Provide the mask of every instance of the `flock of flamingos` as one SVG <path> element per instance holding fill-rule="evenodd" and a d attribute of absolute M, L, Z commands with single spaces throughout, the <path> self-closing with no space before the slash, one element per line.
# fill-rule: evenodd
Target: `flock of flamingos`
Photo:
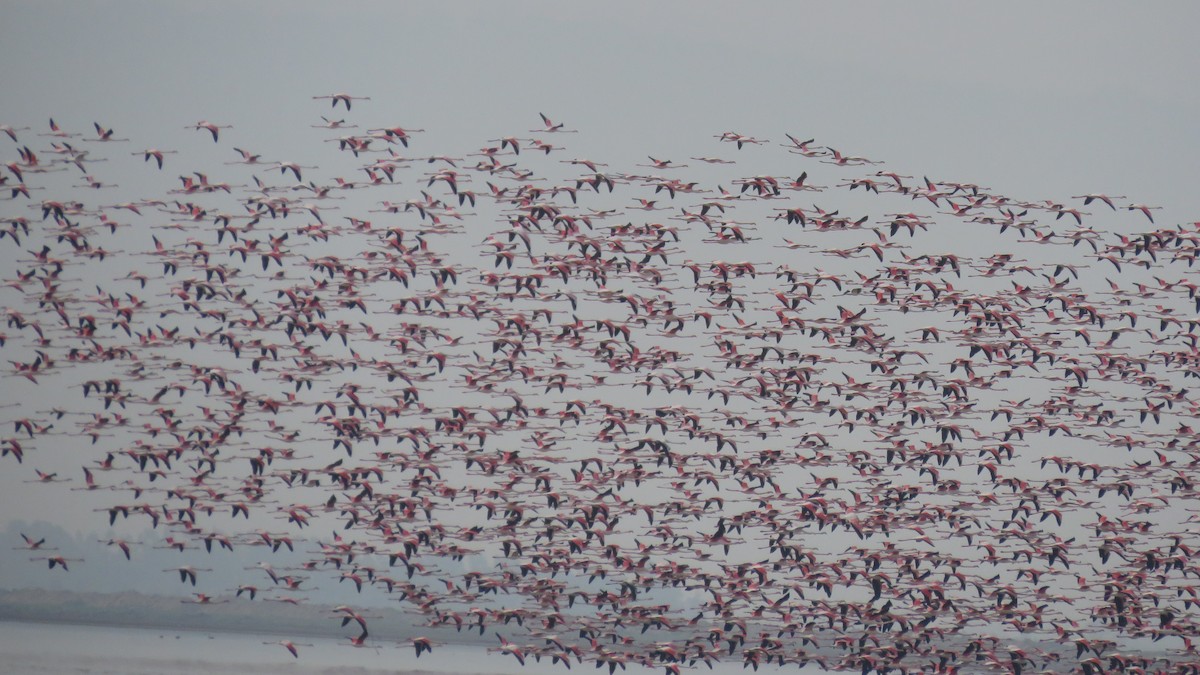
<path fill-rule="evenodd" d="M 454 156 L 431 152 L 421 130 L 399 125 L 365 99 L 340 93 L 312 103 L 313 128 L 296 129 L 328 158 L 320 168 L 258 153 L 239 126 L 202 121 L 185 127 L 224 159 L 192 163 L 166 139 L 137 139 L 133 130 L 1 127 L 5 389 L 23 402 L 3 408 L 2 471 L 81 504 L 96 527 L 153 528 L 160 541 L 109 541 L 125 559 L 164 542 L 180 551 L 179 580 L 198 602 L 295 602 L 322 580 L 347 598 L 327 619 L 353 646 L 378 646 L 361 595 L 387 596 L 422 624 L 484 635 L 517 667 L 533 659 L 614 671 L 636 663 L 673 673 L 723 662 L 875 672 L 1197 672 L 1199 404 L 1191 378 L 1200 378 L 1200 223 L 1179 223 L 1135 198 L 1094 193 L 1056 200 L 1010 197 L 985 186 L 896 171 L 797 135 L 771 140 L 727 131 L 702 140 L 697 156 L 669 160 L 648 147 L 645 160 L 620 168 L 570 150 L 584 134 L 549 118 Z M 253 546 L 264 558 L 237 589 L 205 586 L 206 559 Z M 20 545 L 53 575 L 81 566 L 32 531 Z M 113 182 L 118 174 L 177 179 L 173 189 L 149 196 Z M 437 659 L 440 641 L 418 636 L 407 648 Z M 274 554 L 303 553 L 305 565 L 270 564 Z"/>

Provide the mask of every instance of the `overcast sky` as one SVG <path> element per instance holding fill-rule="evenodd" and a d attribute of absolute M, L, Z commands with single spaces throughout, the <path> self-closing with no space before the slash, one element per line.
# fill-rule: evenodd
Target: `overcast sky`
<path fill-rule="evenodd" d="M 425 128 L 424 149 L 461 155 L 503 135 L 527 136 L 541 112 L 581 132 L 566 140 L 569 156 L 591 157 L 627 168 L 651 155 L 677 159 L 722 152 L 712 135 L 731 131 L 781 142 L 787 133 L 888 163 L 883 168 L 943 180 L 972 181 L 1021 198 L 1062 200 L 1087 192 L 1109 192 L 1160 207 L 1159 223 L 1190 222 L 1200 217 L 1198 150 L 1200 98 L 1194 72 L 1200 61 L 1200 4 L 1189 2 L 832 3 L 598 2 L 448 3 L 345 2 L 70 3 L 8 0 L 0 27 L 0 123 L 45 132 L 47 119 L 89 134 L 94 120 L 133 138 L 129 151 L 156 144 L 211 167 L 233 160 L 230 144 L 308 165 L 321 162 L 320 134 L 295 141 L 320 115 L 347 117 L 310 97 L 342 91 L 372 98 L 354 106 L 376 123 Z M 104 527 L 101 513 L 81 521 L 38 499 L 26 471 L 0 471 L 0 520 L 48 519 L 81 530 Z M 175 171 L 146 176 L 134 167 L 113 167 L 123 188 L 152 198 L 177 184 Z M 200 120 L 233 125 L 217 147 L 188 127 Z M 781 175 L 800 173 L 785 152 L 775 152 L 763 169 Z M 21 401 L 21 379 L 5 374 L 5 402 Z M 4 216 L 27 215 L 24 203 L 0 202 Z M 15 159 L 15 145 L 0 137 L 4 163 Z M 5 269 L 18 252 L 5 246 Z"/>
<path fill-rule="evenodd" d="M 131 151 L 150 146 L 175 149 L 205 171 L 235 157 L 185 127 L 203 119 L 235 126 L 225 138 L 272 158 L 316 164 L 324 147 L 295 133 L 318 120 L 314 113 L 346 117 L 315 105 L 310 96 L 344 91 L 373 99 L 358 103 L 375 121 L 427 129 L 424 148 L 460 155 L 502 135 L 526 135 L 542 112 L 583 132 L 570 138 L 568 155 L 629 167 L 649 154 L 679 160 L 718 149 L 711 136 L 728 130 L 781 142 L 784 132 L 886 162 L 888 170 L 981 184 L 1024 199 L 1062 199 L 1087 192 L 1109 192 L 1163 207 L 1164 222 L 1190 222 L 1200 210 L 1196 188 L 1199 92 L 1193 80 L 1200 49 L 1192 31 L 1200 16 L 1196 3 L 1020 2 L 1000 6 L 957 3 L 762 3 L 737 7 L 713 2 L 515 3 L 309 3 L 7 2 L 0 28 L 0 123 L 44 133 L 49 116 L 65 128 L 89 132 L 93 120 L 116 129 L 118 137 L 132 137 Z M 175 173 L 126 175 L 112 165 L 125 191 L 155 197 L 176 185 Z M 27 518 L 45 515 L 45 505 L 5 504 L 5 515 Z M 786 176 L 797 167 L 770 163 L 795 159 L 776 152 L 766 167 Z M 19 395 L 19 381 L 9 379 L 9 393 Z M 20 202 L 3 203 L 6 215 Z"/>
<path fill-rule="evenodd" d="M 1183 220 L 1195 213 L 1196 118 L 1200 99 L 1193 75 L 1200 53 L 1193 31 L 1200 9 L 1194 2 L 1015 2 L 996 5 L 950 2 L 755 3 L 735 6 L 716 2 L 496 3 L 387 2 L 311 3 L 9 2 L 5 3 L 1 50 L 4 124 L 42 126 L 49 115 L 75 126 L 117 118 L 147 138 L 202 119 L 234 122 L 270 142 L 294 128 L 285 112 L 310 121 L 309 95 L 342 91 L 372 97 L 375 111 L 390 110 L 407 124 L 470 140 L 527 129 L 538 110 L 586 131 L 588 140 L 639 159 L 650 147 L 683 155 L 707 135 L 727 130 L 779 139 L 785 131 L 932 174 L 990 185 L 999 191 L 1048 196 L 1108 190 L 1169 207 Z"/>

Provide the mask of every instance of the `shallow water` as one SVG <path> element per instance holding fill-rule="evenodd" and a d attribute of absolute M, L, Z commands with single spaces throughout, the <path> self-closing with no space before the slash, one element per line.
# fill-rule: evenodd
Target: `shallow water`
<path fill-rule="evenodd" d="M 524 669 L 511 657 L 476 646 L 436 645 L 434 653 L 415 660 L 410 646 L 382 642 L 372 647 L 354 648 L 342 639 L 299 637 L 293 639 L 301 653 L 298 660 L 276 643 L 282 636 L 66 624 L 42 624 L 0 621 L 0 673 L 86 673 L 92 675 L 179 675 L 195 673 L 298 674 L 454 673 L 487 675 L 516 674 L 607 673 L 589 664 L 574 664 L 570 671 L 559 665 L 529 661 Z M 712 670 L 702 667 L 692 672 L 720 674 L 744 672 L 741 663 L 725 663 Z M 631 665 L 625 673 L 662 673 L 662 668 L 652 669 Z M 817 673 L 818 669 L 811 665 L 801 670 L 791 667 L 788 672 Z M 760 667 L 758 673 L 781 672 L 777 666 Z"/>
<path fill-rule="evenodd" d="M 523 672 L 515 662 L 506 670 L 503 655 L 488 653 L 485 648 L 450 645 L 437 646 L 434 656 L 424 655 L 418 663 L 408 646 L 381 643 L 375 646 L 356 648 L 333 638 L 294 637 L 301 656 L 295 659 L 282 645 L 275 644 L 282 636 L 83 625 L 0 622 L 0 673 L 174 674 L 191 673 L 371 673 L 398 672 L 467 673 L 552 672 L 544 666 Z"/>

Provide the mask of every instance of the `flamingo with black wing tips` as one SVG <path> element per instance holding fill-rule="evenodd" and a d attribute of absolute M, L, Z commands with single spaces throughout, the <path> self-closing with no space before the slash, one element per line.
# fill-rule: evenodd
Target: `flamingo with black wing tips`
<path fill-rule="evenodd" d="M 511 136 L 506 136 L 499 139 L 489 139 L 488 143 L 499 143 L 501 151 L 506 147 L 510 148 L 514 154 L 519 155 L 521 139 Z"/>
<path fill-rule="evenodd" d="M 411 138 L 411 134 L 426 131 L 423 129 L 408 129 L 398 126 L 373 129 L 367 129 L 368 133 L 377 134 L 381 134 L 383 138 L 393 138 L 401 141 L 407 148 L 407 140 Z M 396 159 L 400 159 L 397 154 Z"/>
<path fill-rule="evenodd" d="M 769 142 L 763 139 L 758 139 L 730 131 L 713 136 L 724 142 L 733 142 L 739 150 L 746 144 L 751 144 L 760 145 Z"/>
<path fill-rule="evenodd" d="M 150 148 L 139 152 L 130 153 L 135 156 L 140 155 L 144 156 L 144 161 L 148 161 L 153 157 L 156 161 L 159 169 L 163 169 L 163 157 L 167 154 L 175 154 L 179 151 L 171 150 L 162 150 L 154 148 Z"/>
<path fill-rule="evenodd" d="M 182 603 L 191 604 L 203 604 L 207 605 L 216 604 L 224 604 L 230 602 L 226 599 L 222 600 L 218 600 L 207 594 L 193 592 L 193 599 L 187 599 L 181 600 Z"/>
<path fill-rule="evenodd" d="M 364 628 L 361 634 L 357 636 L 347 636 L 347 638 L 350 642 L 351 646 L 358 647 L 362 647 L 366 646 L 366 640 L 369 635 L 366 629 Z"/>
<path fill-rule="evenodd" d="M 347 129 L 358 128 L 357 125 L 347 125 L 345 119 L 332 120 L 321 115 L 321 118 L 325 123 L 321 125 L 310 125 L 314 128 L 339 129 Z"/>
<path fill-rule="evenodd" d="M 29 127 L 14 127 L 10 125 L 0 125 L 0 132 L 2 132 L 9 136 L 14 142 L 19 142 L 16 133 L 18 131 L 29 130 Z"/>
<path fill-rule="evenodd" d="M 598 171 L 597 167 L 604 166 L 609 166 L 606 164 L 593 161 L 592 160 L 575 158 L 576 159 L 564 160 L 560 160 L 560 163 L 563 163 L 575 165 L 581 165 L 587 167 L 590 171 L 594 172 Z"/>
<path fill-rule="evenodd" d="M 202 120 L 193 125 L 184 129 L 206 130 L 212 135 L 214 142 L 217 142 L 219 137 L 219 130 L 232 128 L 232 125 L 220 125 L 204 120 Z"/>
<path fill-rule="evenodd" d="M 812 158 L 823 157 L 829 154 L 826 149 L 819 146 L 815 148 L 809 147 L 815 142 L 815 138 L 811 138 L 805 141 L 801 141 L 790 134 L 784 134 L 791 141 L 791 145 L 780 144 L 784 147 L 788 147 L 791 152 L 807 157 Z"/>
<path fill-rule="evenodd" d="M 1108 205 L 1113 211 L 1117 210 L 1114 204 L 1114 200 L 1126 199 L 1126 196 L 1113 196 L 1097 193 L 1089 193 L 1089 194 L 1074 196 L 1071 198 L 1080 199 L 1084 199 L 1084 205 L 1087 206 L 1093 201 L 1098 200 Z"/>
<path fill-rule="evenodd" d="M 46 560 L 48 564 L 48 569 L 53 569 L 56 567 L 61 567 L 65 571 L 69 571 L 67 563 L 70 562 L 82 562 L 84 559 L 70 559 L 60 555 L 56 556 L 31 558 L 31 561 Z"/>
<path fill-rule="evenodd" d="M 864 157 L 844 155 L 838 150 L 832 147 L 826 146 L 830 153 L 831 159 L 827 160 L 821 160 L 823 163 L 841 166 L 853 166 L 867 164 L 881 164 L 884 162 L 874 161 Z"/>
<path fill-rule="evenodd" d="M 281 161 L 276 163 L 270 168 L 278 168 L 281 174 L 286 174 L 287 171 L 291 171 L 297 180 L 302 182 L 301 169 L 314 169 L 319 168 L 314 166 L 304 166 L 291 162 Z"/>
<path fill-rule="evenodd" d="M 20 535 L 26 544 L 21 547 L 16 547 L 16 548 L 28 550 L 56 550 L 51 548 L 43 548 L 46 541 L 45 537 L 35 540 L 22 532 Z"/>
<path fill-rule="evenodd" d="M 61 138 L 70 138 L 80 136 L 76 133 L 70 133 L 63 131 L 53 118 L 49 118 L 49 123 L 51 132 L 46 134 L 38 134 L 41 136 L 49 136 Z"/>
<path fill-rule="evenodd" d="M 236 147 L 232 149 L 237 152 L 242 158 L 242 160 L 238 162 L 227 162 L 227 164 L 260 164 L 262 156 L 261 154 L 254 154 L 240 148 Z"/>
<path fill-rule="evenodd" d="M 104 542 L 109 546 L 117 546 L 122 552 L 127 560 L 131 560 L 131 543 L 139 543 L 137 542 L 131 542 L 121 539 L 111 539 Z"/>
<path fill-rule="evenodd" d="M 664 169 L 686 168 L 689 165 L 683 164 L 677 164 L 670 160 L 664 160 L 655 158 L 652 156 L 648 156 L 652 164 L 640 164 L 637 166 L 644 166 L 649 168 Z"/>
<path fill-rule="evenodd" d="M 509 654 L 516 658 L 521 666 L 525 666 L 525 652 L 517 645 L 506 640 L 499 633 L 495 633 L 501 644 L 499 649 L 503 653 Z"/>
<path fill-rule="evenodd" d="M 84 474 L 85 482 L 85 486 L 82 488 L 73 488 L 73 490 L 82 490 L 89 491 L 98 489 L 99 485 L 95 482 L 95 478 L 92 470 L 85 466 L 81 467 Z"/>
<path fill-rule="evenodd" d="M 343 103 L 348 111 L 351 109 L 351 102 L 354 100 L 371 100 L 370 97 L 359 97 L 353 96 L 347 93 L 335 93 L 337 94 L 315 96 L 311 97 L 315 100 L 331 99 L 331 107 L 336 108 L 339 101 Z"/>
<path fill-rule="evenodd" d="M 561 133 L 575 133 L 577 130 L 568 129 L 564 128 L 564 123 L 555 123 L 543 113 L 539 113 L 539 115 L 544 124 L 544 128 L 540 129 L 528 130 L 532 132 Z"/>
<path fill-rule="evenodd" d="M 84 140 L 96 142 L 124 142 L 130 140 L 127 138 L 115 138 L 113 135 L 115 131 L 111 128 L 106 128 L 95 122 L 93 124 L 97 134 L 97 138 Z"/>
<path fill-rule="evenodd" d="M 1161 210 L 1162 206 L 1150 206 L 1143 204 L 1130 204 L 1124 207 L 1126 210 L 1133 211 L 1139 211 L 1143 213 L 1151 223 L 1155 223 L 1150 210 Z"/>
<path fill-rule="evenodd" d="M 299 655 L 297 647 L 304 646 L 309 647 L 314 646 L 310 643 L 298 643 L 288 640 L 281 640 L 273 642 L 263 642 L 263 644 L 277 644 L 282 646 L 290 652 L 294 657 L 298 658 Z"/>
<path fill-rule="evenodd" d="M 432 653 L 433 649 L 432 642 L 429 638 L 421 636 L 412 639 L 412 643 L 414 647 L 417 659 L 424 653 Z"/>
<path fill-rule="evenodd" d="M 189 581 L 194 587 L 197 583 L 197 572 L 206 571 L 212 571 L 211 569 L 203 568 L 196 568 L 192 566 L 181 566 L 174 568 L 168 568 L 163 571 L 177 571 L 180 576 L 181 582 L 187 583 Z"/>

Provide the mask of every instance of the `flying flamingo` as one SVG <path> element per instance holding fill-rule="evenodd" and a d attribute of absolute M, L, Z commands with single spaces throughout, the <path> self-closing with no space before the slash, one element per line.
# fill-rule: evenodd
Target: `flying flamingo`
<path fill-rule="evenodd" d="M 497 632 L 496 635 L 500 642 L 500 651 L 504 653 L 509 654 L 516 658 L 521 666 L 525 666 L 525 653 L 520 647 L 506 640 Z"/>
<path fill-rule="evenodd" d="M 43 548 L 46 541 L 44 536 L 36 541 L 24 533 L 20 534 L 26 545 L 17 548 L 29 550 L 53 550 L 55 549 Z"/>
<path fill-rule="evenodd" d="M 202 120 L 191 126 L 184 128 L 199 130 L 205 130 L 209 131 L 213 138 L 214 142 L 218 142 L 219 130 L 222 129 L 232 128 L 232 125 L 219 125 L 206 121 Z"/>
<path fill-rule="evenodd" d="M 163 156 L 166 154 L 175 154 L 178 152 L 174 150 L 162 150 L 154 148 L 150 148 L 139 152 L 130 153 L 134 155 L 144 155 L 144 161 L 148 161 L 153 157 L 156 161 L 159 169 L 163 169 Z"/>
<path fill-rule="evenodd" d="M 1160 206 L 1148 206 L 1144 204 L 1131 204 L 1124 207 L 1126 210 L 1133 211 L 1139 211 L 1143 213 L 1152 224 L 1154 221 L 1150 210 L 1159 210 L 1163 208 Z"/>
<path fill-rule="evenodd" d="M 334 120 L 321 116 L 321 118 L 325 123 L 321 125 L 310 125 L 314 128 L 339 129 L 348 129 L 357 128 L 357 125 L 347 125 L 345 119 Z"/>
<path fill-rule="evenodd" d="M 48 563 L 48 568 L 52 570 L 57 566 L 61 567 L 65 571 L 69 571 L 67 563 L 70 562 L 80 562 L 84 559 L 69 559 L 60 555 L 58 556 L 31 558 L 31 560 L 46 560 Z"/>
<path fill-rule="evenodd" d="M 416 605 L 429 624 L 523 632 L 490 648 L 504 654 L 617 668 L 632 662 L 675 670 L 724 655 L 747 666 L 826 659 L 838 669 L 948 672 L 981 663 L 1005 672 L 1053 670 L 1073 651 L 1086 671 L 1160 669 L 1160 663 L 1114 647 L 1127 637 L 1172 638 L 1154 658 L 1194 659 L 1192 607 L 1200 593 L 1189 581 L 1199 398 L 1186 381 L 1195 370 L 1200 286 L 1182 267 L 1200 262 L 1200 224 L 1118 234 L 1080 225 L 1086 213 L 1051 200 L 1023 200 L 969 183 L 923 180 L 871 168 L 828 189 L 811 183 L 795 154 L 843 166 L 867 164 L 790 135 L 769 174 L 704 160 L 707 183 L 633 175 L 591 160 L 549 160 L 533 141 L 495 134 L 475 168 L 433 149 L 411 158 L 397 153 L 412 131 L 395 127 L 337 139 L 336 158 L 388 145 L 365 167 L 370 183 L 340 181 L 320 168 L 270 162 L 235 147 L 242 162 L 294 173 L 292 185 L 217 183 L 190 169 L 168 196 L 93 207 L 65 193 L 5 214 L 0 227 L 14 261 L 0 342 L 11 346 L 9 375 L 55 399 L 54 409 L 6 415 L 0 463 L 74 443 L 96 511 L 170 528 L 154 542 L 182 560 L 180 582 L 198 587 L 196 557 L 254 545 L 259 556 L 231 583 L 235 599 L 192 592 L 188 605 L 264 600 L 303 606 L 302 589 L 333 578 Z M 38 175 L 37 189 L 75 189 L 23 146 L 4 177 Z M 644 595 L 667 585 L 698 589 L 687 638 L 668 617 L 684 609 Z M 755 238 L 788 251 L 769 263 L 718 260 L 713 245 L 737 246 Z M 334 610 L 353 646 L 365 646 L 368 618 L 345 606 Z M 788 199 L 803 191 L 854 201 L 854 216 Z M 325 222 L 321 210 L 347 184 L 378 195 L 338 202 L 347 217 Z M 55 136 L 51 169 L 85 165 L 83 154 Z M 152 229 L 111 238 L 118 209 Z M 1104 291 L 1086 258 L 1110 261 L 1117 273 Z M 1082 195 L 1151 217 L 1154 208 L 1103 195 Z M 840 258 L 836 274 L 815 269 L 806 249 Z M 432 638 L 408 636 L 417 658 L 433 651 Z M 595 585 L 563 584 L 568 570 L 586 570 Z M 52 492 L 66 469 L 28 480 Z M 92 259 L 125 255 L 110 278 Z M 1009 647 L 1009 633 L 1025 635 L 1038 649 Z M 27 551 L 50 554 L 43 540 L 23 535 Z M 469 202 L 488 216 L 471 220 L 455 209 Z M 653 157 L 639 166 L 674 171 L 675 163 Z M 87 164 L 85 186 L 110 178 Z M 471 172 L 485 173 L 488 189 L 475 194 Z M 765 143 L 729 131 L 722 143 Z M 438 557 L 475 571 L 449 575 Z M 951 229 L 981 244 L 960 249 Z M 890 240 L 902 233 L 917 241 L 910 250 Z M 993 630 L 955 632 L 965 620 Z M 1080 606 L 1095 622 L 1072 622 Z M 452 168 L 424 174 L 431 160 Z"/>
<path fill-rule="evenodd" d="M 1092 201 L 1097 200 L 1101 201 L 1110 207 L 1110 209 L 1115 210 L 1114 200 L 1125 199 L 1125 196 L 1113 196 L 1097 193 L 1091 193 L 1083 195 L 1075 196 L 1071 198 L 1078 199 L 1083 199 L 1085 206 L 1089 205 Z"/>
<path fill-rule="evenodd" d="M 541 129 L 529 130 L 534 133 L 538 131 L 550 133 L 556 132 L 571 133 L 575 133 L 575 130 L 565 129 L 563 123 L 555 123 L 543 113 L 538 113 L 545 127 Z"/>
<path fill-rule="evenodd" d="M 278 640 L 280 641 L 271 642 L 267 641 L 262 643 L 266 645 L 273 645 L 277 644 L 282 646 L 290 652 L 295 658 L 299 658 L 298 647 L 303 646 L 310 647 L 314 645 L 307 643 L 295 643 L 289 640 Z"/>
<path fill-rule="evenodd" d="M 131 542 L 121 539 L 110 539 L 105 543 L 110 546 L 117 546 L 123 553 L 127 560 L 131 560 Z"/>
<path fill-rule="evenodd" d="M 311 97 L 315 100 L 324 99 L 331 99 L 331 107 L 337 108 L 336 107 L 339 101 L 343 103 L 348 111 L 351 109 L 351 100 L 371 100 L 370 97 L 356 97 L 346 93 L 336 93 L 336 94 L 316 96 Z"/>
<path fill-rule="evenodd" d="M 49 121 L 51 132 L 47 134 L 39 134 L 42 136 L 51 136 L 61 138 L 70 138 L 78 136 L 80 134 L 69 133 L 62 130 L 52 117 Z"/>
<path fill-rule="evenodd" d="M 432 643 L 430 639 L 426 637 L 417 637 L 412 639 L 412 643 L 415 649 L 416 658 L 419 658 L 424 651 L 432 654 Z"/>
<path fill-rule="evenodd" d="M 93 139 L 84 139 L 102 142 L 116 142 L 127 141 L 130 139 L 124 138 L 114 138 L 114 129 L 102 127 L 99 123 L 94 122 L 93 125 L 97 134 L 97 138 Z"/>
<path fill-rule="evenodd" d="M 191 585 L 195 586 L 197 582 L 197 572 L 204 571 L 211 571 L 211 569 L 200 568 L 196 568 L 192 566 L 182 566 L 174 568 L 169 568 L 163 571 L 177 571 L 180 576 L 181 582 L 186 582 L 190 581 Z"/>
<path fill-rule="evenodd" d="M 16 132 L 19 131 L 29 130 L 29 127 L 22 127 L 18 128 L 8 125 L 0 125 L 0 131 L 6 134 L 15 142 L 19 142 L 17 138 Z"/>

